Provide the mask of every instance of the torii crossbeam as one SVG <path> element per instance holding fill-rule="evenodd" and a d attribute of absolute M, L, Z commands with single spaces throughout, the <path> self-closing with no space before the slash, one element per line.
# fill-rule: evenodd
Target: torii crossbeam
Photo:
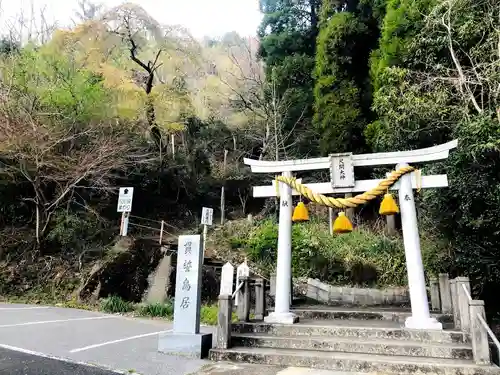
<path fill-rule="evenodd" d="M 396 169 L 409 165 L 406 163 L 420 163 L 448 159 L 450 149 L 457 148 L 458 142 L 454 140 L 445 144 L 419 150 L 356 155 L 348 154 L 336 154 L 321 158 L 281 161 L 264 161 L 249 159 L 244 160 L 254 173 L 280 173 L 286 177 L 291 177 L 293 171 L 303 171 L 323 169 L 332 169 L 332 182 L 305 184 L 316 193 L 329 194 L 363 192 L 376 186 L 381 180 L 354 180 L 354 167 L 363 166 L 396 165 Z M 430 316 L 418 230 L 416 211 L 413 192 L 414 187 L 431 188 L 448 187 L 447 175 L 438 175 L 422 176 L 418 181 L 414 171 L 402 177 L 391 189 L 398 190 L 404 244 L 408 276 L 412 314 L 405 322 L 406 328 L 419 329 L 442 329 L 442 325 Z M 291 250 L 292 196 L 299 193 L 280 181 L 280 206 L 276 277 L 276 292 L 275 311 L 265 318 L 265 322 L 291 324 L 298 321 L 297 316 L 290 311 Z M 253 197 L 276 197 L 276 187 L 273 185 L 253 187 Z M 341 168 L 339 171 L 339 160 L 341 160 Z"/>

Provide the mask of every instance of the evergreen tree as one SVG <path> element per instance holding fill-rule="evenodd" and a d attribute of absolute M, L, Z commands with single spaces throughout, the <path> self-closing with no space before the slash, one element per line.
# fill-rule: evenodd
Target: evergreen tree
<path fill-rule="evenodd" d="M 264 18 L 259 29 L 260 45 L 259 53 L 266 66 L 266 75 L 269 86 L 274 88 L 275 94 L 279 96 L 282 103 L 287 103 L 283 116 L 284 130 L 295 132 L 294 137 L 290 137 L 293 142 L 295 151 L 299 153 L 316 153 L 315 148 L 311 143 L 310 131 L 310 127 L 312 116 L 313 90 L 314 83 L 312 77 L 315 55 L 315 43 L 318 32 L 319 13 L 321 0 L 261 0 L 260 5 Z"/>
<path fill-rule="evenodd" d="M 366 125 L 372 119 L 371 106 L 372 102 L 371 85 L 369 75 L 369 55 L 376 46 L 379 36 L 379 24 L 384 10 L 384 2 L 380 0 L 351 1 L 341 2 L 330 0 L 324 2 L 321 10 L 320 29 L 317 45 L 317 50 L 315 72 L 316 83 L 314 91 L 315 107 L 314 123 L 321 137 L 321 150 L 325 153 L 347 151 L 360 152 L 366 149 L 363 133 Z"/>

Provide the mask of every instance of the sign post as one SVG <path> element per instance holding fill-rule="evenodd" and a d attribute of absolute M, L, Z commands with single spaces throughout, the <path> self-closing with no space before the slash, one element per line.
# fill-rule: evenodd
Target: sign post
<path fill-rule="evenodd" d="M 206 357 L 212 346 L 212 334 L 200 334 L 201 283 L 201 274 L 203 262 L 203 253 L 201 243 L 200 235 L 179 236 L 176 276 L 176 282 L 174 312 L 174 319 L 173 332 L 161 334 L 159 338 L 158 351 L 165 353 L 186 356 L 196 358 L 201 358 Z"/>
<path fill-rule="evenodd" d="M 457 147 L 457 140 L 440 145 L 418 150 L 357 155 L 347 154 L 335 154 L 328 157 L 300 160 L 268 161 L 245 159 L 245 164 L 249 165 L 254 173 L 281 173 L 287 177 L 291 177 L 293 171 L 304 171 L 330 169 L 331 182 L 304 184 L 317 194 L 341 194 L 365 192 L 377 186 L 381 180 L 355 180 L 353 171 L 354 167 L 398 165 L 400 167 L 408 163 L 420 163 L 447 159 L 450 150 Z M 413 195 L 413 188 L 435 188 L 448 186 L 447 175 L 434 175 L 417 177 L 414 172 L 402 176 L 400 180 L 390 187 L 391 190 L 399 190 L 400 207 L 412 311 L 412 316 L 405 321 L 406 328 L 417 329 L 442 329 L 442 325 L 430 316 L 419 239 L 415 205 Z M 294 323 L 296 319 L 290 311 L 289 301 L 291 268 L 291 196 L 300 194 L 280 181 L 280 213 L 276 276 L 276 310 L 264 320 L 273 323 Z M 272 184 L 267 186 L 258 186 L 253 188 L 253 197 L 276 197 L 276 188 Z"/>
<path fill-rule="evenodd" d="M 207 226 L 211 226 L 213 223 L 213 209 L 211 208 L 203 207 L 202 210 L 202 214 L 201 223 L 203 226 L 203 252 L 205 252 L 206 247 L 206 243 L 208 228 Z"/>
<path fill-rule="evenodd" d="M 121 212 L 122 214 L 120 230 L 120 236 L 127 236 L 128 231 L 129 217 L 132 207 L 133 196 L 134 188 L 132 187 L 124 187 L 119 189 L 119 195 L 118 199 L 117 212 Z"/>

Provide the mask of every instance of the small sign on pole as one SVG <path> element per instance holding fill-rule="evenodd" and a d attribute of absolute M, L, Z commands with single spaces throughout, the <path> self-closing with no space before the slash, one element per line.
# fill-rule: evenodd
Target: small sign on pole
<path fill-rule="evenodd" d="M 124 187 L 119 189 L 119 195 L 118 199 L 117 212 L 121 212 L 122 214 L 120 230 L 120 236 L 127 236 L 128 231 L 129 219 L 129 215 L 131 211 L 132 207 L 133 194 L 134 188 L 132 187 Z"/>
<path fill-rule="evenodd" d="M 211 226 L 213 223 L 213 211 L 215 211 L 211 208 L 203 207 L 202 212 L 201 224 Z"/>
<path fill-rule="evenodd" d="M 203 226 L 203 251 L 205 251 L 206 247 L 206 242 L 208 230 L 207 226 L 209 226 L 213 224 L 213 209 L 211 208 L 203 207 L 202 210 L 202 214 L 201 223 Z"/>
<path fill-rule="evenodd" d="M 118 201 L 117 212 L 131 212 L 132 208 L 132 204 L 134 188 L 132 187 L 124 187 L 119 189 L 119 194 Z"/>

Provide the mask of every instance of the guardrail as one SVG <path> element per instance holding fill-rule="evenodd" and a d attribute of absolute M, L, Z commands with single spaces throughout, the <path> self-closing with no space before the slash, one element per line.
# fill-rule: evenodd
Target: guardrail
<path fill-rule="evenodd" d="M 486 321 L 484 301 L 472 299 L 470 281 L 468 277 L 458 277 L 450 280 L 447 274 L 440 274 L 439 283 L 439 301 L 436 301 L 436 297 L 430 299 L 437 302 L 432 303 L 434 310 L 437 304 L 443 312 L 452 312 L 455 329 L 459 329 L 469 337 L 472 344 L 473 354 L 473 358 L 476 364 L 481 365 L 487 365 L 491 364 L 492 360 L 490 349 L 490 341 L 496 346 L 499 364 L 500 362 L 500 343 Z M 431 296 L 436 294 L 436 281 L 431 279 Z M 448 311 L 444 311 L 448 305 L 450 307 Z"/>

